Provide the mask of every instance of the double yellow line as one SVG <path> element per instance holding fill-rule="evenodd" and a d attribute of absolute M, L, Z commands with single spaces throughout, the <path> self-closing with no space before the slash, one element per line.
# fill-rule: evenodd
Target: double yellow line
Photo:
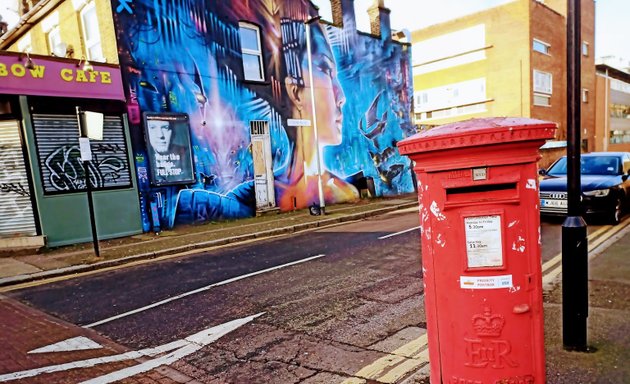
<path fill-rule="evenodd" d="M 366 366 L 354 374 L 354 377 L 344 380 L 341 384 L 362 384 L 367 382 L 366 379 L 375 380 L 381 383 L 395 383 L 410 373 L 428 365 L 429 361 L 428 352 L 427 335 L 426 333 L 421 336 L 404 345 Z"/>
<path fill-rule="evenodd" d="M 629 217 L 616 226 L 606 225 L 600 228 L 587 236 L 588 243 L 588 251 L 589 253 L 593 251 L 603 243 L 612 237 L 630 224 L 630 217 Z M 542 282 L 544 287 L 554 281 L 558 275 L 562 272 L 561 264 L 562 258 L 562 251 L 542 265 Z"/>
<path fill-rule="evenodd" d="M 341 384 L 365 384 L 369 380 L 393 384 L 417 370 L 428 367 L 429 361 L 427 339 L 426 333 L 419 337 L 391 352 L 356 372 L 351 378 L 344 380 Z M 630 224 L 630 217 L 616 226 L 606 225 L 587 236 L 589 242 L 588 253 L 592 251 Z M 558 254 L 542 265 L 543 284 L 552 282 L 561 272 L 561 266 L 562 252 Z"/>

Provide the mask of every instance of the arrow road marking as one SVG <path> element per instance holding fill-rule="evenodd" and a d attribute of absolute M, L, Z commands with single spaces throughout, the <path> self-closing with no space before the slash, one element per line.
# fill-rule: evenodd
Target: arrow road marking
<path fill-rule="evenodd" d="M 144 311 L 153 308 L 157 307 L 182 298 L 198 293 L 211 289 L 211 288 L 223 285 L 243 279 L 261 274 L 279 269 L 298 264 L 320 258 L 325 256 L 325 254 L 321 254 L 314 256 L 288 263 L 243 275 L 232 278 L 215 283 L 175 296 L 163 300 L 146 306 L 139 308 L 92 323 L 82 326 L 86 328 L 91 328 L 100 325 Z"/>
<path fill-rule="evenodd" d="M 151 357 L 165 353 L 166 355 L 144 362 L 138 365 L 122 369 L 84 382 L 88 384 L 105 384 L 124 379 L 153 369 L 162 365 L 167 365 L 195 352 L 260 316 L 264 314 L 264 312 L 247 317 L 238 319 L 209 328 L 180 340 L 175 341 L 155 347 L 132 351 L 121 354 L 83 360 L 0 375 L 0 382 L 4 382 L 32 377 L 47 373 L 59 372 L 79 368 L 87 368 L 102 364 L 137 359 L 144 357 Z"/>
<path fill-rule="evenodd" d="M 89 338 L 82 336 L 77 337 L 71 338 L 27 352 L 29 354 L 43 353 L 56 352 L 63 352 L 72 351 L 93 349 L 97 349 L 102 348 L 102 346 Z"/>

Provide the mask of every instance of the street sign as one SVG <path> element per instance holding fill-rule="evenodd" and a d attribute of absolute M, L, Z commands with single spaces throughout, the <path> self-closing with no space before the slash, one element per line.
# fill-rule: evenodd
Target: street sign
<path fill-rule="evenodd" d="M 79 143 L 81 158 L 82 161 L 92 161 L 92 154 L 90 146 L 90 139 L 86 137 L 80 137 L 79 139 Z"/>
<path fill-rule="evenodd" d="M 91 139 L 98 140 L 103 140 L 103 127 L 104 115 L 101 113 L 87 111 L 83 111 L 81 115 L 82 120 L 81 123 L 81 130 L 82 128 L 81 136 L 87 137 Z"/>
<path fill-rule="evenodd" d="M 311 126 L 311 120 L 305 119 L 287 119 L 287 122 L 288 126 Z"/>

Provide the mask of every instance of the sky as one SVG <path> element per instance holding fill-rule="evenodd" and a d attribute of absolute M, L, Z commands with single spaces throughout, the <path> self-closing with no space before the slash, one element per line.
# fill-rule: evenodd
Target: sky
<path fill-rule="evenodd" d="M 506 3 L 512 0 L 385 0 L 385 6 L 391 10 L 391 20 L 392 28 L 397 30 L 404 29 L 414 30 L 491 7 Z M 596 58 L 610 55 L 625 59 L 619 66 L 630 66 L 630 44 L 627 37 L 630 33 L 630 29 L 627 25 L 630 18 L 630 0 L 596 0 L 596 25 L 595 52 Z M 355 11 L 359 30 L 369 31 L 369 19 L 367 15 L 367 9 L 375 0 L 355 0 Z M 0 15 L 11 24 L 17 22 L 16 12 L 18 0 L 0 0 Z M 332 19 L 330 11 L 330 0 L 311 0 L 320 7 L 320 14 L 325 19 L 330 21 Z"/>
<path fill-rule="evenodd" d="M 434 24 L 509 2 L 514 0 L 385 0 L 385 6 L 391 10 L 390 16 L 392 29 L 398 30 L 403 29 L 416 30 Z M 596 0 L 596 23 L 595 52 L 596 58 L 609 55 L 624 59 L 625 66 L 630 66 L 630 44 L 628 37 L 630 30 L 627 25 L 630 20 L 630 0 Z M 367 15 L 367 9 L 375 0 L 355 0 L 355 12 L 359 31 L 369 31 L 369 19 Z M 320 7 L 320 14 L 324 19 L 331 20 L 330 5 L 330 0 L 311 0 Z"/>

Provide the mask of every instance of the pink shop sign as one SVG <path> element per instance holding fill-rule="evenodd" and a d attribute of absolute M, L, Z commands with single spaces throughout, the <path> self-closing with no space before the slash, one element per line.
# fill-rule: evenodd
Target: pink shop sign
<path fill-rule="evenodd" d="M 101 99 L 124 100 L 124 94 L 119 66 L 107 65 L 92 63 L 92 70 L 85 70 L 78 66 L 78 60 L 51 59 L 45 56 L 31 56 L 32 68 L 27 68 L 28 58 L 24 55 L 10 55 L 0 54 L 0 94 L 9 94 L 43 96 L 67 97 Z"/>

